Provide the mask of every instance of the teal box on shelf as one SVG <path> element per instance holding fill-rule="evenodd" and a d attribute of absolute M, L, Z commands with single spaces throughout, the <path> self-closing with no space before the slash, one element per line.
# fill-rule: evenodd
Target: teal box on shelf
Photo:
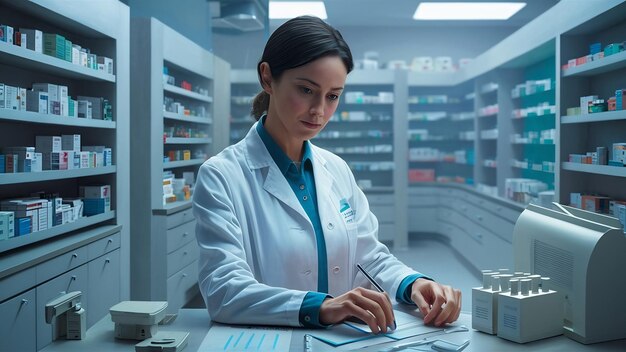
<path fill-rule="evenodd" d="M 19 218 L 15 219 L 14 224 L 15 225 L 14 234 L 16 237 L 26 235 L 31 233 L 32 227 L 32 221 L 30 217 L 21 217 L 23 218 Z"/>
<path fill-rule="evenodd" d="M 624 46 L 623 43 L 614 43 L 607 45 L 604 50 L 604 56 L 606 57 L 611 55 L 616 54 L 624 50 Z"/>
<path fill-rule="evenodd" d="M 626 89 L 619 89 L 615 91 L 616 105 L 616 110 L 623 110 L 623 100 L 624 92 L 626 92 Z"/>
<path fill-rule="evenodd" d="M 83 212 L 85 216 L 91 216 L 101 214 L 105 212 L 106 198 L 85 198 L 83 200 L 84 204 L 84 208 Z"/>

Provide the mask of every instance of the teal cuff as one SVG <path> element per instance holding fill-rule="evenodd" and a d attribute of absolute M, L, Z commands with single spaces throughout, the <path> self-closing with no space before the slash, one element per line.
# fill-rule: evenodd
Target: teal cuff
<path fill-rule="evenodd" d="M 326 298 L 332 298 L 332 296 L 323 293 L 317 292 L 308 292 L 305 297 L 300 308 L 299 315 L 299 320 L 301 325 L 306 328 L 325 328 L 331 325 L 325 325 L 319 322 L 319 314 L 321 306 L 323 302 Z"/>
<path fill-rule="evenodd" d="M 397 301 L 407 304 L 416 305 L 411 299 L 411 295 L 412 285 L 417 279 L 422 278 L 432 281 L 435 281 L 430 278 L 422 274 L 415 274 L 409 275 L 402 280 L 397 291 L 396 298 Z"/>

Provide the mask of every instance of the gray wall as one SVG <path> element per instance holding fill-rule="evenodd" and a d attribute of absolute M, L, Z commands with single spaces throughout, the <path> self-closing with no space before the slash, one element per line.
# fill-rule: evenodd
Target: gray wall
<path fill-rule="evenodd" d="M 377 51 L 382 62 L 397 59 L 405 60 L 409 63 L 415 56 L 451 56 L 456 64 L 459 58 L 476 57 L 515 31 L 515 27 L 498 28 L 494 27 L 454 27 L 448 28 L 432 27 L 407 28 L 401 27 L 384 29 L 368 27 L 338 27 L 340 31 L 350 46 L 355 59 L 362 59 L 365 51 Z M 215 54 L 230 62 L 232 69 L 255 69 L 257 62 L 261 55 L 267 36 L 265 31 L 256 32 L 233 35 L 213 34 L 213 46 Z"/>
<path fill-rule="evenodd" d="M 212 47 L 211 16 L 209 6 L 207 0 L 120 0 L 130 6 L 131 17 L 155 17 L 160 21 L 183 35 L 196 43 L 204 49 L 211 51 Z"/>

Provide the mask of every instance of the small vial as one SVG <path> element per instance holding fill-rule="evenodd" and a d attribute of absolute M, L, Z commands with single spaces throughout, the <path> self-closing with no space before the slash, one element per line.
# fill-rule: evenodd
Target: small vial
<path fill-rule="evenodd" d="M 512 274 L 501 274 L 503 275 L 499 275 L 500 281 L 500 288 L 502 292 L 507 292 L 511 289 L 510 288 L 509 282 L 513 276 Z"/>
<path fill-rule="evenodd" d="M 550 290 L 549 285 L 550 287 L 550 278 L 548 277 L 541 277 L 541 284 L 542 292 L 549 292 Z"/>
<path fill-rule="evenodd" d="M 519 279 L 515 278 L 509 280 L 510 286 L 511 295 L 513 296 L 519 294 Z"/>
<path fill-rule="evenodd" d="M 532 279 L 521 279 L 520 282 L 521 290 L 521 294 L 528 297 Z"/>

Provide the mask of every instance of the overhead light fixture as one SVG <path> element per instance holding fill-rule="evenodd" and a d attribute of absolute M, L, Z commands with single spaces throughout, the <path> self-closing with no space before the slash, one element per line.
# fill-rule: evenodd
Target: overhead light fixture
<path fill-rule="evenodd" d="M 416 20 L 506 20 L 526 6 L 526 2 L 421 2 L 418 6 L 412 18 Z"/>
<path fill-rule="evenodd" d="M 321 19 L 327 19 L 327 15 L 324 3 L 321 1 L 305 1 L 301 2 L 291 1 L 269 1 L 269 19 L 289 19 L 303 15 L 309 15 L 317 17 Z"/>

